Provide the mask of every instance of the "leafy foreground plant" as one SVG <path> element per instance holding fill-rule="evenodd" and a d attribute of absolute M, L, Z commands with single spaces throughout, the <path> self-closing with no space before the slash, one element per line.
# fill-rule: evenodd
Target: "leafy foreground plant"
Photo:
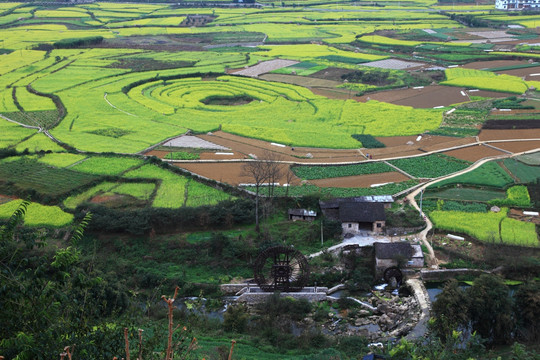
<path fill-rule="evenodd" d="M 110 279 L 91 264 L 88 270 L 80 260 L 81 254 L 76 245 L 81 240 L 92 215 L 88 212 L 82 221 L 63 238 L 69 238 L 67 247 L 54 250 L 46 244 L 46 233 L 23 227 L 25 216 L 30 203 L 24 200 L 0 231 L 0 325 L 0 358 L 15 359 L 51 359 L 56 357 L 63 343 L 75 344 L 63 348 L 60 359 L 111 359 L 122 347 L 121 337 L 117 335 L 120 329 L 115 323 L 123 321 L 132 322 L 129 316 L 119 320 L 119 316 L 127 309 L 126 289 L 120 287 L 117 277 Z M 138 330 L 139 345 L 137 359 L 142 360 L 143 356 L 147 359 L 188 359 L 198 343 L 196 338 L 188 336 L 186 327 L 173 326 L 173 304 L 180 288 L 176 287 L 173 298 L 161 297 L 168 304 L 168 335 L 165 347 L 158 334 L 159 328 L 149 330 L 150 335 L 147 348 L 143 348 L 142 329 Z M 125 359 L 131 359 L 129 340 L 130 328 L 124 327 Z"/>
<path fill-rule="evenodd" d="M 175 307 L 174 304 L 180 288 L 177 285 L 173 297 L 168 298 L 164 295 L 161 297 L 167 305 L 168 309 L 168 327 L 167 346 L 165 352 L 165 360 L 173 360 L 175 356 L 181 359 L 187 359 L 190 354 L 197 348 L 197 341 L 196 337 L 192 337 L 188 344 L 187 340 L 190 339 L 185 335 L 180 335 L 188 331 L 184 325 L 179 333 L 180 324 L 174 326 L 173 315 Z M 124 330 L 125 356 L 125 360 L 131 360 L 130 351 L 129 328 L 125 327 Z M 143 329 L 138 329 L 138 353 L 136 360 L 143 360 Z M 66 346 L 63 353 L 60 354 L 60 360 L 64 360 L 66 356 L 71 360 L 73 359 L 73 350 L 75 346 Z M 236 341 L 232 339 L 232 342 L 228 357 L 228 360 L 232 359 L 233 350 Z M 115 356 L 112 360 L 119 360 L 119 358 Z M 179 337 L 178 339 L 174 339 L 174 337 Z M 152 358 L 157 358 L 153 356 Z"/>

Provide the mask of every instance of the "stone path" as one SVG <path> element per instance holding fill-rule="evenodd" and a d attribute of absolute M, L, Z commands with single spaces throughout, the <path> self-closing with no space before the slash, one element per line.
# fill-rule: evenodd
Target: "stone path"
<path fill-rule="evenodd" d="M 427 323 L 430 317 L 431 302 L 430 302 L 428 293 L 422 281 L 418 279 L 409 279 L 405 282 L 412 290 L 415 298 L 421 310 L 420 319 L 416 325 L 409 333 L 406 337 L 409 340 L 417 339 L 424 336 L 427 330 Z"/>

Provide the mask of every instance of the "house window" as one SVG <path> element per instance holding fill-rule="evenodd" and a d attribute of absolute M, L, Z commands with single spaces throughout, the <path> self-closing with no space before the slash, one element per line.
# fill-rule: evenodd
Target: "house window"
<path fill-rule="evenodd" d="M 381 223 L 377 223 L 377 228 L 381 228 L 382 226 L 382 224 Z"/>
<path fill-rule="evenodd" d="M 350 222 L 348 225 L 348 228 L 351 228 L 352 226 L 352 224 Z"/>

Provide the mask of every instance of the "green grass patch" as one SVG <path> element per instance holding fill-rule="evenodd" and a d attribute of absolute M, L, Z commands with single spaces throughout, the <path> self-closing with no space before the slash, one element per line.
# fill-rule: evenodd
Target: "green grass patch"
<path fill-rule="evenodd" d="M 34 158 L 27 158 L 23 157 L 12 161 L 7 161 L 0 162 L 0 179 L 5 187 L 16 189 L 23 192 L 35 192 L 44 196 L 59 197 L 74 190 L 75 189 L 88 184 L 98 179 L 100 177 L 91 174 L 87 174 L 63 168 L 56 168 L 39 162 Z"/>
<path fill-rule="evenodd" d="M 117 194 L 123 194 L 132 196 L 142 200 L 149 200 L 151 196 L 155 189 L 156 185 L 152 183 L 122 183 L 114 187 L 110 191 Z"/>
<path fill-rule="evenodd" d="M 125 129 L 115 128 L 108 128 L 104 129 L 100 129 L 88 132 L 88 133 L 103 136 L 114 138 L 119 138 L 125 135 L 132 133 L 131 131 Z"/>
<path fill-rule="evenodd" d="M 40 126 L 44 128 L 48 129 L 52 126 L 58 122 L 59 115 L 57 110 L 45 110 L 43 111 L 38 111 L 16 112 L 3 112 L 2 114 L 8 118 L 12 120 L 16 121 L 20 123 L 32 126 Z"/>
<path fill-rule="evenodd" d="M 64 212 L 57 206 L 47 206 L 32 202 L 28 207 L 24 220 L 24 224 L 28 226 L 64 227 L 70 224 L 73 220 L 73 215 Z M 16 200 L 0 205 L 0 219 L 9 219 L 22 202 L 22 200 Z"/>
<path fill-rule="evenodd" d="M 165 157 L 165 159 L 174 160 L 196 160 L 200 158 L 200 154 L 199 153 L 195 153 L 180 151 L 175 151 L 168 153 Z"/>
<path fill-rule="evenodd" d="M 491 72 L 471 69 L 457 68 L 446 69 L 445 72 L 447 79 L 440 84 L 456 86 L 503 92 L 522 94 L 529 89 L 525 81 L 518 77 L 504 74 L 498 75 Z"/>
<path fill-rule="evenodd" d="M 350 64 L 358 64 L 367 62 L 367 60 L 363 60 L 361 59 L 343 56 L 335 55 L 325 55 L 327 56 L 322 56 L 317 58 L 317 59 L 326 60 L 332 62 L 336 62 Z"/>
<path fill-rule="evenodd" d="M 315 73 L 325 69 L 328 67 L 325 65 L 319 65 L 314 63 L 308 62 L 301 62 L 299 63 L 272 71 L 272 73 L 281 74 L 293 74 L 301 76 L 308 76 Z"/>
<path fill-rule="evenodd" d="M 440 191 L 428 191 L 423 195 L 424 199 L 436 199 L 470 201 L 474 201 L 487 202 L 496 199 L 502 199 L 505 197 L 505 193 L 501 191 L 483 189 L 471 188 L 447 188 Z"/>
<path fill-rule="evenodd" d="M 514 159 L 504 159 L 502 162 L 507 169 L 523 183 L 529 183 L 534 182 L 538 179 L 540 179 L 540 166 L 531 166 L 523 163 Z"/>
<path fill-rule="evenodd" d="M 505 199 L 495 199 L 490 201 L 490 205 L 503 206 L 530 207 L 530 198 L 528 190 L 526 186 L 519 185 L 521 186 L 514 186 L 507 189 L 507 195 Z"/>
<path fill-rule="evenodd" d="M 108 191 L 113 188 L 117 184 L 110 182 L 103 182 L 81 193 L 69 196 L 63 201 L 63 205 L 68 209 L 74 209 L 78 206 L 87 201 L 97 194 L 102 193 Z"/>
<path fill-rule="evenodd" d="M 66 167 L 71 165 L 86 158 L 88 156 L 83 155 L 68 153 L 50 153 L 38 158 L 38 162 L 42 163 L 60 168 Z"/>
<path fill-rule="evenodd" d="M 503 188 L 508 185 L 514 183 L 514 181 L 507 172 L 502 169 L 497 162 L 492 161 L 483 164 L 474 170 L 458 176 L 445 180 L 439 182 L 430 186 L 430 188 L 438 188 L 450 185 L 460 184 L 467 185 L 471 185 L 486 186 L 498 188 Z"/>
<path fill-rule="evenodd" d="M 519 69 L 532 67 L 536 67 L 540 65 L 537 61 L 532 63 L 520 64 L 508 66 L 496 67 L 484 69 L 485 70 L 494 72 L 501 71 Z"/>
<path fill-rule="evenodd" d="M 75 165 L 70 169 L 90 174 L 107 175 L 118 175 L 131 168 L 141 165 L 144 161 L 140 159 L 129 157 L 108 157 L 94 156 L 96 157 L 91 157 L 84 161 Z"/>
<path fill-rule="evenodd" d="M 427 155 L 429 156 L 400 159 L 389 161 L 391 164 L 399 168 L 409 174 L 415 177 L 426 178 L 434 178 L 450 174 L 467 168 L 471 163 L 467 161 L 455 158 L 442 154 Z"/>
<path fill-rule="evenodd" d="M 430 213 L 430 217 L 437 228 L 450 231 L 467 234 L 474 237 L 479 240 L 487 242 L 501 242 L 505 244 L 512 245 L 532 247 L 538 247 L 538 240 L 534 224 L 519 221 L 514 219 L 506 218 L 507 209 L 503 208 L 501 212 L 497 213 L 476 213 L 453 211 L 434 211 Z M 501 229 L 499 234 L 499 224 Z"/>
<path fill-rule="evenodd" d="M 391 172 L 395 170 L 393 168 L 382 162 L 374 162 L 372 163 L 367 163 L 352 165 L 330 166 L 296 166 L 291 168 L 295 175 L 302 179 L 310 180 L 349 176 Z"/>
<path fill-rule="evenodd" d="M 278 196 L 285 196 L 287 195 L 293 197 L 312 195 L 334 197 L 353 197 L 369 195 L 381 195 L 396 194 L 418 184 L 418 181 L 413 180 L 403 182 L 384 185 L 379 187 L 369 188 L 323 188 L 312 185 L 290 186 L 287 192 L 287 187 L 276 187 L 273 192 Z M 264 194 L 268 191 L 263 187 L 260 193 Z M 252 191 L 252 187 L 245 188 Z"/>
<path fill-rule="evenodd" d="M 527 165 L 536 166 L 540 166 L 540 152 L 536 152 L 536 153 L 524 155 L 521 155 L 515 158 L 519 160 L 519 161 Z"/>
<path fill-rule="evenodd" d="M 222 191 L 195 181 L 195 180 L 179 175 L 154 165 L 148 164 L 124 174 L 127 178 L 155 179 L 159 182 L 159 186 L 152 204 L 153 207 L 174 208 L 179 208 L 184 206 L 195 207 L 205 205 L 212 205 L 224 200 L 231 199 L 230 195 Z"/>

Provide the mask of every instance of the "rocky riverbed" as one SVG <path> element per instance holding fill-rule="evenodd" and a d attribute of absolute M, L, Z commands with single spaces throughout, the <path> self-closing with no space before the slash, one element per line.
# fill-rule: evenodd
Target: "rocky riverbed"
<path fill-rule="evenodd" d="M 395 292 L 387 291 L 374 291 L 372 296 L 364 301 L 372 305 L 376 310 L 372 311 L 365 309 L 355 308 L 328 313 L 328 320 L 322 325 L 325 332 L 335 335 L 363 336 L 372 341 L 378 341 L 406 336 L 413 329 L 420 319 L 421 314 L 421 310 L 414 296 L 410 295 L 405 296 L 396 295 Z"/>

